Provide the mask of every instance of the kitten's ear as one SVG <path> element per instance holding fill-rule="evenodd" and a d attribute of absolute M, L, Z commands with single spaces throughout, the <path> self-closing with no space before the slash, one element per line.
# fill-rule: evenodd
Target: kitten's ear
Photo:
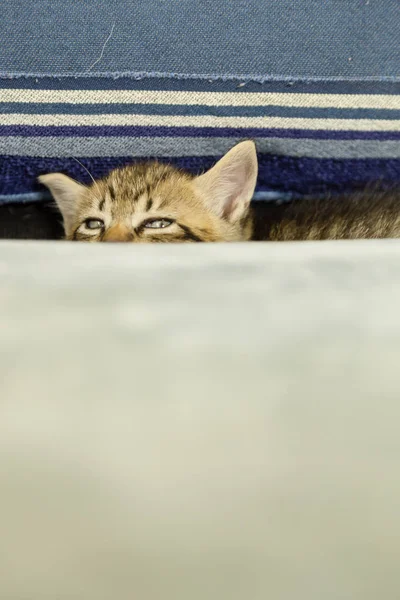
<path fill-rule="evenodd" d="M 38 178 L 39 181 L 49 189 L 63 217 L 65 230 L 69 230 L 71 228 L 76 215 L 77 204 L 81 196 L 85 189 L 85 187 L 67 176 L 60 173 L 50 173 L 52 174 L 43 175 Z"/>
<path fill-rule="evenodd" d="M 239 220 L 247 209 L 252 198 L 256 184 L 258 171 L 258 165 L 255 144 L 251 141 L 244 141 L 234 147 L 212 168 L 207 172 L 194 180 L 194 185 L 205 197 L 210 207 L 217 215 L 226 219 L 231 222 Z"/>

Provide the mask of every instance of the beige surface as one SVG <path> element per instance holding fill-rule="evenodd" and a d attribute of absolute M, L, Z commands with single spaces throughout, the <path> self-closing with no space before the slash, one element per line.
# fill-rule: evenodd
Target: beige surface
<path fill-rule="evenodd" d="M 400 242 L 354 242 L 350 243 L 214 245 L 150 247 L 9 243 L 0 243 L 0 600 L 128 600 L 137 599 L 317 600 L 399 598 L 400 412 Z"/>

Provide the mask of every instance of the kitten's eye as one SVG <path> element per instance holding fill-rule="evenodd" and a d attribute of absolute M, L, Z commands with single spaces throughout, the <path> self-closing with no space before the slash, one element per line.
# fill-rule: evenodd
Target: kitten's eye
<path fill-rule="evenodd" d="M 145 223 L 144 226 L 146 228 L 156 228 L 154 229 L 164 228 L 170 226 L 173 222 L 173 220 L 167 219 L 153 219 L 155 220 L 150 220 Z"/>
<path fill-rule="evenodd" d="M 104 223 L 102 220 L 98 219 L 86 219 L 84 222 L 84 224 L 87 228 L 92 230 L 101 229 L 104 227 Z"/>

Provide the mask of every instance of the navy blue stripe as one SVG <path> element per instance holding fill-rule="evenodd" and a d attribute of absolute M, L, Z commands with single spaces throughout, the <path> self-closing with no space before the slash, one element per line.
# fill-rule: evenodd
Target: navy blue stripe
<path fill-rule="evenodd" d="M 43 137 L 170 137 L 202 137 L 209 138 L 216 137 L 249 138 L 269 138 L 273 137 L 297 139 L 368 140 L 400 140 L 400 131 L 342 131 L 294 129 L 250 128 L 223 128 L 201 127 L 168 127 L 146 126 L 40 126 L 13 125 L 11 126 L 0 126 L 0 136 Z"/>
<path fill-rule="evenodd" d="M 400 81 L 317 81 L 300 82 L 287 80 L 283 81 L 271 81 L 262 83 L 250 82 L 242 85 L 236 81 L 214 81 L 194 79 L 154 78 L 135 79 L 127 77 L 114 78 L 110 77 L 14 77 L 0 78 L 0 89 L 35 89 L 94 90 L 143 90 L 188 91 L 253 92 L 331 93 L 336 94 L 400 94 Z"/>
<path fill-rule="evenodd" d="M 267 105 L 263 106 L 220 106 L 200 105 L 140 104 L 108 104 L 34 103 L 4 103 L 0 102 L 0 114 L 20 113 L 25 114 L 71 114 L 81 115 L 87 114 L 91 115 L 106 114 L 136 114 L 170 116 L 209 116 L 270 117 L 305 118 L 363 119 L 373 119 L 400 120 L 400 110 L 380 109 L 370 109 L 356 108 L 352 109 L 334 108 L 316 108 Z"/>
<path fill-rule="evenodd" d="M 322 193 L 327 190 L 343 191 L 378 180 L 389 185 L 400 184 L 400 159 L 353 159 L 349 160 L 301 158 L 283 156 L 261 155 L 259 159 L 259 176 L 257 190 L 262 191 L 276 190 L 301 194 L 312 193 Z M 85 170 L 73 159 L 45 158 L 38 158 L 18 156 L 0 156 L 0 195 L 32 193 L 41 189 L 35 178 L 40 174 L 57 171 L 62 171 L 83 182 L 89 183 L 89 177 Z M 132 162 L 131 157 L 119 157 L 115 158 L 79 158 L 84 165 L 96 178 L 104 175 L 112 169 Z M 213 165 L 216 157 L 183 157 L 185 158 L 164 159 L 181 168 L 197 173 Z"/>

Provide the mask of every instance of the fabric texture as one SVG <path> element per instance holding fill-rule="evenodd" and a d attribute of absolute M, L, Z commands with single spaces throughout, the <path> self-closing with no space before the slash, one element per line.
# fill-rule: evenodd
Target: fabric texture
<path fill-rule="evenodd" d="M 207 0 L 200 4 L 193 0 L 149 1 L 95 0 L 89 3 L 55 0 L 34 3 L 28 0 L 9 0 L 3 12 L 0 57 L 0 202 L 37 193 L 39 199 L 46 196 L 36 183 L 37 175 L 57 168 L 85 182 L 89 177 L 76 158 L 97 178 L 111 167 L 154 156 L 197 172 L 203 170 L 241 139 L 254 138 L 261 159 L 257 194 L 324 192 L 327 188 L 340 190 L 377 180 L 392 185 L 400 182 L 400 5 L 397 0 L 315 3 L 304 0 L 249 0 L 232 3 L 228 0 Z"/>
<path fill-rule="evenodd" d="M 79 2 L 72 0 L 8 0 L 2 3 L 0 73 L 37 75 L 104 74 L 182 75 L 198 77 L 242 77 L 246 80 L 265 81 L 274 78 L 367 78 L 398 77 L 400 50 L 398 42 L 400 6 L 398 0 L 336 0 L 325 2 L 304 0 L 230 0 L 98 0 Z"/>

